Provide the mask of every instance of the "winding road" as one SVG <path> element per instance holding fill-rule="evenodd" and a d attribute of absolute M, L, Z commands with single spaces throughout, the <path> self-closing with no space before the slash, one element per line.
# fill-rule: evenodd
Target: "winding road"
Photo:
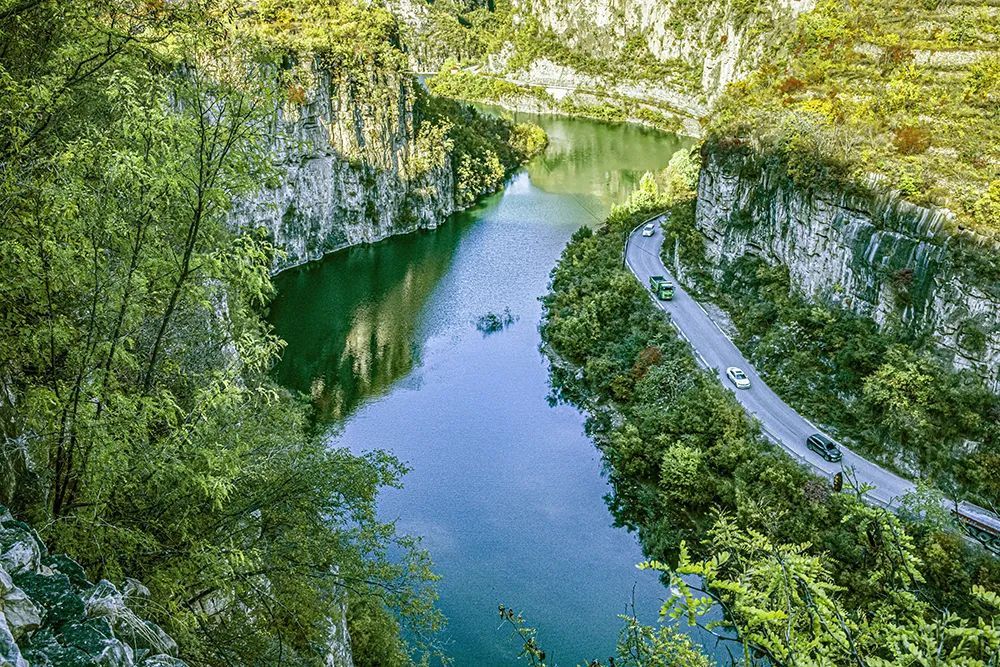
<path fill-rule="evenodd" d="M 710 317 L 703 307 L 686 292 L 662 262 L 660 252 L 664 238 L 660 227 L 663 216 L 655 219 L 655 233 L 649 237 L 641 236 L 642 225 L 633 230 L 626 242 L 625 259 L 630 269 L 648 291 L 650 275 L 663 275 L 675 283 L 675 295 L 672 301 L 660 301 L 650 293 L 653 302 L 666 313 L 672 324 L 693 348 L 696 358 L 728 388 L 747 412 L 758 420 L 765 435 L 798 460 L 828 478 L 840 470 L 852 470 L 858 482 L 875 486 L 867 495 L 868 500 L 887 507 L 893 506 L 898 498 L 914 489 L 914 484 L 863 458 L 841 445 L 843 461 L 835 463 L 829 462 L 807 448 L 806 438 L 819 430 L 780 398 L 764 381 L 758 372 L 729 338 Z M 740 367 L 751 380 L 751 388 L 743 390 L 736 389 L 725 375 L 725 369 L 731 366 Z"/>

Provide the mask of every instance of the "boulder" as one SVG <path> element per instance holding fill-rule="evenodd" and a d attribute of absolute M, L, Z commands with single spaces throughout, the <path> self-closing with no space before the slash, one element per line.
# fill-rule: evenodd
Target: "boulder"
<path fill-rule="evenodd" d="M 0 613 L 0 665 L 7 667 L 29 667 L 29 663 L 24 659 L 11 631 L 4 615 Z"/>
<path fill-rule="evenodd" d="M 90 618 L 104 617 L 111 619 L 112 623 L 127 610 L 123 594 L 111 582 L 102 579 L 88 592 L 84 595 L 83 600 L 86 616 Z"/>
<path fill-rule="evenodd" d="M 186 663 L 181 660 L 168 655 L 158 654 L 147 658 L 140 663 L 139 662 L 139 667 L 187 667 Z"/>
<path fill-rule="evenodd" d="M 0 524 L 0 566 L 13 575 L 22 572 L 34 571 L 38 569 L 43 555 L 43 550 L 33 531 L 26 524 L 15 520 Z"/>
<path fill-rule="evenodd" d="M 86 588 L 91 585 L 87 578 L 85 571 L 81 566 L 67 556 L 62 554 L 55 554 L 43 560 L 44 564 L 54 571 L 66 575 L 74 587 L 79 588 Z"/>
<path fill-rule="evenodd" d="M 149 596 L 149 590 L 135 579 L 126 579 L 123 592 L 107 579 L 91 584 L 82 567 L 65 555 L 48 555 L 43 544 L 31 527 L 15 519 L 6 508 L 0 505 L 0 667 L 188 667 L 177 657 L 178 645 L 161 627 L 141 618 L 128 607 L 127 600 L 141 601 Z"/>
<path fill-rule="evenodd" d="M 74 590 L 68 577 L 63 574 L 42 574 L 32 572 L 15 577 L 14 580 L 32 600 L 44 608 L 43 625 L 57 631 L 64 623 L 82 621 L 85 614 L 84 603 Z"/>
<path fill-rule="evenodd" d="M 86 653 L 73 646 L 66 646 L 60 643 L 54 633 L 49 628 L 43 628 L 32 635 L 24 648 L 24 656 L 32 667 L 92 667 L 94 663 Z"/>
<path fill-rule="evenodd" d="M 41 610 L 27 595 L 23 590 L 15 586 L 11 586 L 0 599 L 0 610 L 6 618 L 10 630 L 15 639 L 19 639 L 27 633 L 35 630 L 40 627 L 42 620 Z M 7 573 L 0 570 L 4 576 Z"/>

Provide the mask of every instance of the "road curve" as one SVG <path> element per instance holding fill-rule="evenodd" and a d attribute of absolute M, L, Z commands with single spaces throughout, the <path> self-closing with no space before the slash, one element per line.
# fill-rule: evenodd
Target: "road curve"
<path fill-rule="evenodd" d="M 648 238 L 641 235 L 642 225 L 633 230 L 626 242 L 625 262 L 648 292 L 650 275 L 663 275 L 675 283 L 675 295 L 672 301 L 660 301 L 650 293 L 653 302 L 662 310 L 692 347 L 696 357 L 735 397 L 748 413 L 760 422 L 764 434 L 798 460 L 810 466 L 815 471 L 828 477 L 843 469 L 852 470 L 859 483 L 872 484 L 875 488 L 868 493 L 868 499 L 884 506 L 892 506 L 899 497 L 913 490 L 914 484 L 867 460 L 842 446 L 843 460 L 837 463 L 827 462 L 806 447 L 806 438 L 819 430 L 781 399 L 763 380 L 754 367 L 709 316 L 702 306 L 687 293 L 661 261 L 660 250 L 664 239 L 660 227 L 663 216 L 655 220 L 655 233 Z M 751 380 L 751 389 L 737 390 L 725 375 L 725 369 L 731 366 L 740 367 Z"/>

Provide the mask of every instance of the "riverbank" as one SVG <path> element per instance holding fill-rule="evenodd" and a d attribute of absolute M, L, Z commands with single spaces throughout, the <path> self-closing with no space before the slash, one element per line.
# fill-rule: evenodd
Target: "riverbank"
<path fill-rule="evenodd" d="M 775 541 L 808 545 L 804 549 L 825 561 L 848 609 L 865 609 L 885 594 L 869 577 L 871 564 L 889 555 L 881 552 L 885 545 L 865 544 L 847 517 L 858 511 L 853 495 L 833 493 L 827 483 L 814 478 L 763 439 L 728 392 L 697 366 L 689 350 L 649 301 L 645 291 L 621 265 L 621 234 L 655 209 L 611 217 L 597 232 L 582 231 L 574 237 L 553 274 L 552 290 L 546 297 L 542 338 L 573 363 L 584 367 L 583 378 L 554 369 L 553 382 L 562 397 L 581 405 L 604 398 L 622 407 L 626 419 L 619 425 L 592 414 L 587 429 L 609 442 L 605 452 L 613 494 L 610 502 L 618 522 L 637 530 L 648 557 L 675 563 L 682 540 L 696 557 L 709 549 L 718 510 L 732 518 L 739 532 L 757 531 Z M 958 532 L 913 522 L 904 528 L 913 546 L 922 578 L 920 594 L 944 606 L 972 616 L 983 612 L 969 593 L 973 583 L 995 588 L 1000 584 L 1000 567 L 980 550 L 966 546 Z"/>
<path fill-rule="evenodd" d="M 679 110 L 667 102 L 630 96 L 600 88 L 586 88 L 570 81 L 569 86 L 533 82 L 513 81 L 498 75 L 485 74 L 447 65 L 426 80 L 428 89 L 435 94 L 451 98 L 493 105 L 516 112 L 549 113 L 608 122 L 627 122 L 694 137 L 701 135 L 701 127 L 695 116 Z"/>

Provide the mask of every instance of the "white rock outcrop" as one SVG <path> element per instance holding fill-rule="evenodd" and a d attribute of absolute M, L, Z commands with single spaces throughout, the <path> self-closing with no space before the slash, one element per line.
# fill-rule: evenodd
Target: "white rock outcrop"
<path fill-rule="evenodd" d="M 839 304 L 885 325 L 895 318 L 920 332 L 927 332 L 955 367 L 972 369 L 984 378 L 993 391 L 1000 391 L 1000 285 L 984 271 L 977 270 L 976 257 L 986 259 L 997 250 L 943 230 L 952 221 L 949 211 L 914 206 L 890 192 L 869 195 L 824 191 L 803 192 L 755 160 L 735 157 L 722 158 L 707 150 L 698 185 L 696 225 L 705 238 L 707 259 L 716 272 L 745 253 L 788 267 L 791 279 L 807 296 Z"/>
<path fill-rule="evenodd" d="M 418 136 L 414 118 L 415 83 L 405 75 L 380 71 L 363 72 L 334 79 L 328 71 L 315 71 L 315 83 L 305 92 L 305 103 L 288 102 L 275 111 L 272 128 L 272 160 L 280 176 L 272 183 L 263 184 L 254 197 L 237 203 L 231 217 L 235 226 L 266 227 L 286 256 L 275 267 L 275 271 L 312 260 L 339 248 L 377 241 L 392 235 L 436 226 L 455 210 L 454 179 L 449 156 L 444 145 Z"/>

